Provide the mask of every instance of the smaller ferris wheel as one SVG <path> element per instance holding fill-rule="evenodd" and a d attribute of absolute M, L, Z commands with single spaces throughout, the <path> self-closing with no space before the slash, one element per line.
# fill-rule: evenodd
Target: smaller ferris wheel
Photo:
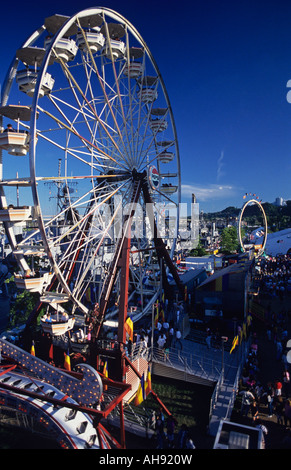
<path fill-rule="evenodd" d="M 237 232 L 238 238 L 241 248 L 243 252 L 253 251 L 255 257 L 261 256 L 265 249 L 267 238 L 267 233 L 268 227 L 266 214 L 262 205 L 261 201 L 257 195 L 252 193 L 244 193 L 246 194 L 242 197 L 246 200 L 243 205 L 239 214 L 237 224 Z M 243 236 L 243 218 L 246 214 L 247 209 L 251 206 L 257 206 L 262 218 L 262 222 L 261 227 L 246 236 Z"/>

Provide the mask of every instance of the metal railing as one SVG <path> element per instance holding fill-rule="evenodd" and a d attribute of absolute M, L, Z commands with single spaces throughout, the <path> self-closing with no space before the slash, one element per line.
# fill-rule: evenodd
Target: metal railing
<path fill-rule="evenodd" d="M 239 363 L 237 367 L 237 371 L 232 385 L 232 393 L 225 410 L 224 419 L 229 419 L 232 412 L 233 407 L 237 393 L 238 389 L 239 381 L 241 375 L 241 371 L 245 362 L 248 353 L 250 348 L 251 341 L 251 337 L 246 341 L 245 341 L 241 347 L 241 352 L 238 351 L 235 353 L 240 354 L 240 359 Z M 223 383 L 224 385 L 224 377 L 222 373 L 214 389 L 210 402 L 209 423 L 214 411 Z"/>
<path fill-rule="evenodd" d="M 210 359 L 202 355 L 198 355 L 187 351 L 170 348 L 167 350 L 155 347 L 150 350 L 150 356 L 153 362 L 159 363 L 165 365 L 184 371 L 186 374 L 195 375 L 211 380 L 217 380 L 221 372 L 221 361 Z"/>

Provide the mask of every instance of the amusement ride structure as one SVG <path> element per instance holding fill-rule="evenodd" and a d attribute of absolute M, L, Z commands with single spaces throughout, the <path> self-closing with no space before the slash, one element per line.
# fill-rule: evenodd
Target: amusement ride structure
<path fill-rule="evenodd" d="M 109 434 L 100 422 L 117 405 L 120 409 L 121 448 L 125 446 L 123 414 L 123 402 L 135 396 L 140 378 L 149 367 L 146 359 L 131 363 L 125 351 L 128 332 L 127 325 L 131 303 L 131 323 L 151 314 L 162 291 L 170 299 L 168 274 L 172 275 L 179 289 L 181 285 L 173 260 L 178 230 L 180 194 L 180 160 L 174 119 L 166 89 L 155 60 L 138 31 L 121 15 L 106 8 L 90 8 L 68 17 L 57 14 L 44 20 L 44 24 L 30 36 L 16 52 L 3 86 L 0 113 L 2 132 L 0 136 L 0 186 L 1 198 L 0 217 L 18 266 L 15 281 L 17 288 L 38 293 L 38 301 L 27 323 L 27 328 L 34 324 L 40 315 L 43 332 L 52 344 L 56 338 L 71 338 L 77 318 L 82 318 L 91 338 L 81 344 L 80 351 L 90 350 L 90 365 L 80 363 L 78 372 L 63 372 L 2 339 L 2 355 L 6 360 L 0 372 L 0 397 L 3 403 L 13 396 L 21 406 L 33 408 L 36 415 L 41 411 L 41 419 L 46 420 L 68 438 L 64 446 L 78 447 L 81 443 L 73 435 L 81 436 L 87 447 L 109 447 Z M 111 321 L 117 324 L 117 348 L 110 349 L 101 341 L 103 326 Z M 110 387 L 115 389 L 114 397 L 101 412 L 93 407 Z M 112 375 L 108 379 L 100 374 L 101 357 L 112 358 Z M 57 185 L 58 203 L 53 209 L 49 199 L 52 184 Z M 23 238 L 17 237 L 15 228 L 23 226 Z M 74 431 L 66 425 L 77 421 Z M 129 371 L 134 371 L 135 379 L 129 379 Z M 81 398 L 92 394 L 90 402 Z M 71 395 L 68 380 L 73 382 Z M 32 379 L 31 373 L 38 375 Z"/>
<path fill-rule="evenodd" d="M 265 248 L 267 239 L 267 233 L 268 229 L 267 218 L 263 207 L 258 197 L 254 194 L 249 194 L 245 193 L 244 199 L 248 198 L 244 203 L 241 209 L 238 217 L 237 228 L 237 234 L 241 249 L 244 252 L 249 251 L 250 249 L 254 250 L 254 255 L 257 257 L 264 253 Z M 243 230 L 243 218 L 245 214 L 248 207 L 257 206 L 262 217 L 263 226 L 260 229 L 260 236 L 256 237 L 261 239 L 261 241 L 258 245 L 251 240 L 245 241 L 242 234 Z"/>

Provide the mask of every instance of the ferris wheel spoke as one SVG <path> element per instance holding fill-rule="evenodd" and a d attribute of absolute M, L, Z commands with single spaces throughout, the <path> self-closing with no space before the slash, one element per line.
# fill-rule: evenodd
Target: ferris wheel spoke
<path fill-rule="evenodd" d="M 69 69 L 66 63 L 60 57 L 59 59 L 65 76 L 68 80 L 70 84 L 71 82 L 78 91 L 82 97 L 93 114 L 95 119 L 96 119 L 110 141 L 117 151 L 120 158 L 124 160 L 122 153 L 119 148 L 116 144 L 114 139 L 103 122 L 99 117 L 94 108 L 89 101 L 82 90 L 77 81 Z M 110 103 L 103 87 L 103 92 L 108 106 L 111 109 Z M 119 135 L 120 131 L 116 119 L 113 113 L 112 114 Z M 96 67 L 96 73 L 99 78 L 99 73 Z M 92 142 L 91 144 L 92 146 L 97 148 Z M 85 139 L 89 145 L 89 142 Z M 76 97 L 75 91 L 74 96 Z M 113 157 L 108 157 L 111 158 Z"/>
<path fill-rule="evenodd" d="M 77 231 L 75 236 L 79 238 L 86 232 L 86 241 L 82 243 L 82 248 L 84 248 L 98 238 L 102 234 L 101 243 L 104 237 L 108 232 L 121 206 L 121 202 L 120 201 L 116 210 L 110 221 L 106 220 L 106 222 L 100 218 L 99 221 L 103 226 L 102 230 L 97 231 L 98 227 L 94 223 L 94 218 L 88 226 L 84 227 Z M 70 245 L 62 258 L 62 262 L 66 262 L 66 260 L 70 257 L 75 254 Z M 76 251 L 80 248 L 78 247 L 74 250 Z M 93 217 L 96 217 L 96 213 L 95 212 Z M 85 223 L 87 221 L 84 219 Z M 95 231 L 95 233 L 91 234 Z"/>
<path fill-rule="evenodd" d="M 86 214 L 76 223 L 68 228 L 66 232 L 61 235 L 54 243 L 52 246 L 55 245 L 70 234 L 74 229 L 75 231 L 77 227 L 80 227 L 83 222 L 96 211 L 96 209 L 106 202 L 111 198 L 118 192 L 120 191 L 120 187 L 119 187 L 107 194 L 105 198 L 100 202 L 93 206 L 93 208 L 90 208 Z M 78 205 L 74 204 L 74 207 L 78 207 Z"/>
<path fill-rule="evenodd" d="M 96 248 L 94 249 L 93 254 L 91 253 L 89 254 L 89 258 L 87 263 L 84 263 L 84 268 L 82 274 L 75 287 L 76 291 L 80 290 L 83 283 L 94 261 L 95 257 L 98 253 L 99 250 L 103 243 L 105 238 L 113 224 L 119 212 L 121 206 L 121 202 L 120 202 L 115 211 L 109 223 L 103 232 L 102 237 L 97 244 Z"/>
<path fill-rule="evenodd" d="M 74 128 L 73 123 L 74 122 L 78 119 L 77 118 L 79 113 L 83 115 L 82 116 L 85 122 L 90 135 L 91 135 L 91 139 L 93 139 L 93 133 L 89 123 L 86 115 L 84 112 L 84 110 L 80 104 L 80 109 L 77 111 L 75 107 L 75 109 L 77 112 L 76 116 L 75 115 L 74 121 L 72 121 L 68 118 L 63 110 L 57 105 L 56 101 L 52 95 L 49 95 L 49 98 L 61 115 L 70 126 L 70 127 L 75 129 L 76 132 L 75 126 Z M 65 103 L 62 99 L 62 103 L 65 104 Z"/>
<path fill-rule="evenodd" d="M 146 148 L 140 154 L 139 167 L 143 169 L 142 170 L 146 167 L 145 166 L 143 167 L 144 164 L 150 149 L 154 147 L 155 149 L 156 140 L 157 136 L 155 132 L 153 132 L 153 134 L 149 140 L 149 143 L 148 143 Z M 152 161 L 154 161 L 159 155 L 158 151 L 153 158 Z M 147 125 L 148 128 L 149 122 L 149 118 L 146 125 Z M 164 120 L 160 120 L 163 121 L 166 119 L 164 117 Z M 145 163 L 148 164 L 148 163 L 149 162 Z"/>
<path fill-rule="evenodd" d="M 121 95 L 119 83 L 119 78 L 116 71 L 115 62 L 113 58 L 112 50 L 110 40 L 109 42 L 109 46 L 111 58 L 112 66 L 114 77 L 116 90 L 118 98 L 119 104 L 121 110 L 121 114 L 123 122 L 123 128 L 125 132 L 125 138 L 129 149 L 129 137 L 127 131 L 127 122 L 123 106 L 123 101 Z M 106 27 L 106 30 L 107 38 L 109 38 L 109 33 L 107 23 L 105 23 Z"/>
<path fill-rule="evenodd" d="M 76 131 L 71 127 L 66 124 L 48 111 L 39 107 L 38 107 L 41 111 L 52 119 L 63 128 L 67 130 L 80 139 L 87 147 L 87 144 L 89 148 L 97 150 L 99 152 L 105 157 L 117 164 L 117 162 L 114 158 L 97 146 L 91 142 L 86 139 L 86 138 L 82 136 Z M 125 169 L 127 169 L 126 166 L 121 163 L 118 163 Z"/>
<path fill-rule="evenodd" d="M 47 137 L 44 133 L 46 131 L 37 131 L 37 135 L 48 142 L 53 145 L 57 148 L 65 152 L 73 157 L 77 160 L 83 163 L 91 168 L 102 171 L 107 170 L 116 170 L 116 166 L 111 166 L 107 163 L 102 164 L 98 161 L 101 159 L 107 162 L 108 158 L 103 155 L 98 155 L 96 156 L 93 152 L 94 159 L 94 163 L 88 161 L 78 155 L 77 156 L 77 152 L 82 155 L 87 155 L 88 157 L 92 156 L 92 152 L 86 152 L 78 150 L 73 151 L 69 148 L 61 145 L 55 141 Z"/>
<path fill-rule="evenodd" d="M 147 107 L 147 112 L 145 115 L 145 126 L 144 130 L 143 135 L 139 135 L 140 143 L 141 141 L 139 148 L 139 153 L 137 157 L 139 167 L 141 167 L 147 157 L 148 152 L 152 147 L 155 141 L 155 135 L 151 133 L 149 138 L 148 132 L 150 120 L 150 116 L 153 105 L 153 103 L 151 103 L 151 107 Z M 148 139 L 149 141 L 145 149 L 145 143 Z M 157 84 L 155 89 L 156 91 L 157 89 Z"/>
<path fill-rule="evenodd" d="M 49 97 L 49 98 L 61 115 L 65 120 L 70 127 L 70 128 L 76 135 L 77 131 L 75 127 L 71 121 L 66 115 L 64 111 L 58 106 L 54 99 L 50 94 Z M 93 136 L 92 130 L 84 113 L 82 113 L 84 119 L 87 125 L 88 130 L 91 135 L 91 140 Z M 89 148 L 87 145 L 87 149 L 89 150 Z M 77 114 L 75 118 L 76 120 L 77 116 Z"/>
<path fill-rule="evenodd" d="M 108 233 L 108 232 L 111 227 L 118 212 L 119 208 L 118 206 L 110 222 L 103 232 L 101 239 L 97 239 L 96 236 L 85 241 L 82 245 L 82 249 L 86 249 L 85 245 L 92 244 L 92 240 L 98 242 L 96 248 L 94 248 L 93 257 L 91 251 L 87 250 L 86 254 L 82 256 L 82 258 L 79 262 L 82 266 L 82 270 L 79 269 L 77 277 L 74 281 L 74 287 L 73 294 L 80 298 L 82 294 L 80 294 L 84 285 L 86 281 L 86 277 L 89 272 L 91 267 L 94 262 L 95 256 L 97 256 L 98 252 L 104 241 L 105 237 Z M 74 254 L 70 249 L 70 257 Z M 75 259 L 73 261 L 75 264 Z"/>
<path fill-rule="evenodd" d="M 78 19 L 77 18 L 77 22 L 86 44 L 88 49 L 93 68 L 94 68 L 97 77 L 105 99 L 107 105 L 110 110 L 115 126 L 116 129 L 122 141 L 122 137 L 121 132 L 114 113 L 113 113 L 110 101 L 108 98 L 103 82 L 99 73 L 97 65 L 94 57 L 88 44 L 86 36 L 82 27 Z M 108 138 L 111 138 L 110 134 L 109 134 Z M 112 56 L 112 52 L 111 50 L 111 54 Z M 109 43 L 110 45 L 110 40 Z"/>

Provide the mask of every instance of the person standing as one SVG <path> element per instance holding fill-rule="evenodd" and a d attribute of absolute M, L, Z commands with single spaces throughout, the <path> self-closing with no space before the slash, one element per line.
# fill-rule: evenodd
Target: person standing
<path fill-rule="evenodd" d="M 242 395 L 242 400 L 241 415 L 247 417 L 248 415 L 248 413 L 252 403 L 255 399 L 254 395 L 249 391 L 251 390 L 244 390 L 240 392 L 240 395 Z"/>
<path fill-rule="evenodd" d="M 277 418 L 277 423 L 281 425 L 283 425 L 284 407 L 284 402 L 282 396 L 280 396 L 276 399 L 275 406 L 275 414 Z"/>
<path fill-rule="evenodd" d="M 254 400 L 251 404 L 251 408 L 252 420 L 254 424 L 259 418 L 259 412 L 257 402 Z"/>
<path fill-rule="evenodd" d="M 169 335 L 169 349 L 172 346 L 174 338 L 174 332 L 175 334 L 174 328 L 172 324 L 170 324 Z"/>
<path fill-rule="evenodd" d="M 275 384 L 275 393 L 276 397 L 278 397 L 282 395 L 282 383 L 278 380 Z"/>
<path fill-rule="evenodd" d="M 212 338 L 212 334 L 210 329 L 208 327 L 207 332 L 206 340 L 207 348 L 210 349 L 211 349 Z"/>
<path fill-rule="evenodd" d="M 273 415 L 273 405 L 274 395 L 273 397 L 270 391 L 268 391 L 267 395 L 267 399 L 268 411 L 269 415 L 267 416 L 272 417 Z"/>
<path fill-rule="evenodd" d="M 182 342 L 181 340 L 182 336 L 181 331 L 177 328 L 176 327 L 175 338 L 175 347 L 177 347 L 177 344 L 180 345 L 180 350 L 184 349 L 183 348 Z"/>
<path fill-rule="evenodd" d="M 284 389 L 284 393 L 287 398 L 289 397 L 289 393 L 290 377 L 289 371 L 286 368 L 283 373 L 283 379 Z"/>
<path fill-rule="evenodd" d="M 265 450 L 266 446 L 266 437 L 268 433 L 268 430 L 266 426 L 259 420 L 257 426 L 256 424 L 256 428 L 257 428 L 262 430 L 262 446 Z"/>

